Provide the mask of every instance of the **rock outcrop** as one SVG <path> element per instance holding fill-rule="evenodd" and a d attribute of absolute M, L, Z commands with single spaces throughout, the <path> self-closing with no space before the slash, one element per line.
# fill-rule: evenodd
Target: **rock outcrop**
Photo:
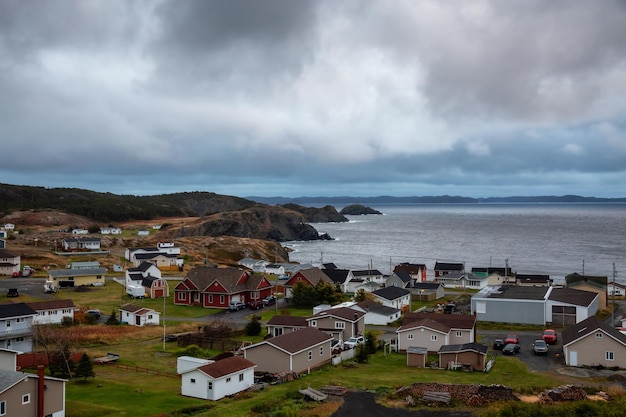
<path fill-rule="evenodd" d="M 374 209 L 358 204 L 354 204 L 344 207 L 339 213 L 342 215 L 365 215 L 374 214 L 381 215 L 382 213 Z"/>

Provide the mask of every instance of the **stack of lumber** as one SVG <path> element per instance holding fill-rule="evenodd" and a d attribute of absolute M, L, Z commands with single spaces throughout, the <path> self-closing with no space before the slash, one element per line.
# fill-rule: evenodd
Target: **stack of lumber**
<path fill-rule="evenodd" d="M 542 402 L 575 401 L 587 399 L 587 393 L 583 388 L 572 385 L 566 385 L 543 391 L 539 395 L 539 397 Z"/>

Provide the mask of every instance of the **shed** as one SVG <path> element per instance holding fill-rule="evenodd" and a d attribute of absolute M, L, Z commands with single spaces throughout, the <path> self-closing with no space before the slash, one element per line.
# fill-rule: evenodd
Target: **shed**
<path fill-rule="evenodd" d="M 418 367 L 422 368 L 426 367 L 426 365 L 428 354 L 428 349 L 425 347 L 410 346 L 406 349 L 407 357 L 407 366 L 412 367 Z"/>

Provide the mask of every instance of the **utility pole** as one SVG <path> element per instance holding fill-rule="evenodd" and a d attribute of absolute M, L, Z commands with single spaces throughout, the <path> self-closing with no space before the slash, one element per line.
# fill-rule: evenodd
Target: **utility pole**
<path fill-rule="evenodd" d="M 615 288 L 616 274 L 615 263 L 613 263 L 613 268 L 612 283 L 613 287 L 612 294 L 612 307 L 611 311 L 612 317 L 611 325 L 615 327 L 615 318 L 614 316 L 616 303 L 615 305 Z"/>

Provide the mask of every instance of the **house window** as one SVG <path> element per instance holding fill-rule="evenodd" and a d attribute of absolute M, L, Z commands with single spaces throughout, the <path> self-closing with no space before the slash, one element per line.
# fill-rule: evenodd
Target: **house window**
<path fill-rule="evenodd" d="M 208 302 L 209 304 L 213 304 L 213 296 L 211 293 L 208 297 Z"/>
<path fill-rule="evenodd" d="M 461 331 L 456 331 L 456 337 L 461 337 L 463 336 L 463 332 Z"/>
<path fill-rule="evenodd" d="M 1 401 L 0 404 L 0 416 L 2 416 L 6 415 L 6 401 Z"/>
<path fill-rule="evenodd" d="M 148 319 L 151 320 L 152 320 L 153 316 L 150 314 L 149 316 L 148 314 Z"/>
<path fill-rule="evenodd" d="M 16 321 L 16 323 L 23 323 L 25 322 L 25 318 L 17 318 Z M 55 313 L 56 315 L 56 310 Z"/>
<path fill-rule="evenodd" d="M 213 386 L 213 383 L 210 381 L 208 381 L 208 390 L 212 390 Z"/>
<path fill-rule="evenodd" d="M 195 384 L 196 383 L 196 379 L 195 378 L 191 378 L 190 380 L 190 384 L 191 383 Z"/>
<path fill-rule="evenodd" d="M 243 374 L 239 374 L 239 382 L 245 381 L 244 380 L 244 374 L 242 373 Z"/>
<path fill-rule="evenodd" d="M 437 335 L 431 335 L 431 341 L 437 341 Z"/>
<path fill-rule="evenodd" d="M 178 292 L 176 293 L 177 297 L 177 300 L 182 301 L 184 301 L 186 298 L 186 293 Z"/>
<path fill-rule="evenodd" d="M 595 334 L 595 338 L 599 338 L 599 339 L 603 338 L 603 334 L 600 332 L 596 332 Z"/>
<path fill-rule="evenodd" d="M 308 360 L 311 361 L 312 359 L 312 351 L 309 351 L 308 354 Z"/>
<path fill-rule="evenodd" d="M 231 377 L 227 377 L 229 378 L 226 378 L 226 383 L 232 382 L 231 381 Z"/>
<path fill-rule="evenodd" d="M 614 352 L 610 351 L 606 351 L 608 352 L 605 352 L 605 360 L 610 361 L 614 361 Z"/>
<path fill-rule="evenodd" d="M 225 300 L 224 295 L 220 295 L 220 304 L 224 304 L 225 302 Z"/>
<path fill-rule="evenodd" d="M 319 355 L 322 356 L 324 355 L 324 347 L 322 346 L 321 345 Z"/>
<path fill-rule="evenodd" d="M 312 320 L 310 325 L 312 326 L 310 327 L 317 327 L 317 322 L 316 320 Z"/>
<path fill-rule="evenodd" d="M 341 321 L 337 321 L 336 323 L 335 321 L 335 328 L 338 329 L 344 329 L 345 327 L 345 323 Z"/>
<path fill-rule="evenodd" d="M 11 327 L 11 321 L 9 320 L 6 321 L 6 326 L 7 328 Z"/>
<path fill-rule="evenodd" d="M 408 333 L 410 334 L 407 334 L 407 338 L 408 340 L 412 340 L 414 339 L 414 335 L 412 333 Z"/>
<path fill-rule="evenodd" d="M 26 404 L 30 403 L 30 394 L 24 394 L 22 397 L 22 404 Z"/>

